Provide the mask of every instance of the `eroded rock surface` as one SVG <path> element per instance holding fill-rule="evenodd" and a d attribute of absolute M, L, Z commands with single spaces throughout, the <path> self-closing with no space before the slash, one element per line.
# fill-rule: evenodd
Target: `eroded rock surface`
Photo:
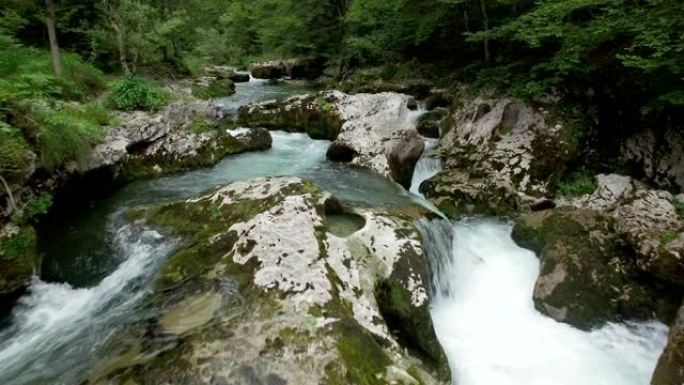
<path fill-rule="evenodd" d="M 225 155 L 254 150 L 262 150 L 270 148 L 271 142 L 270 134 L 264 129 L 254 129 L 231 132 L 220 128 L 222 115 L 219 108 L 211 102 L 194 101 L 173 103 L 156 115 L 143 112 L 135 112 L 122 118 L 124 123 L 109 130 L 106 139 L 94 148 L 87 169 L 92 170 L 104 167 L 114 167 L 118 178 L 128 179 L 211 165 L 217 162 Z"/>
<path fill-rule="evenodd" d="M 432 384 L 449 382 L 446 361 L 433 331 L 429 311 L 427 264 L 418 233 L 411 219 L 367 209 L 353 210 L 364 220 L 361 228 L 344 238 L 329 232 L 327 215 L 340 215 L 341 206 L 311 183 L 292 177 L 278 177 L 233 183 L 199 198 L 158 207 L 136 209 L 129 215 L 137 226 L 152 226 L 186 240 L 161 269 L 151 306 L 161 308 L 161 315 L 142 345 L 120 348 L 127 365 L 117 364 L 118 370 L 103 372 L 95 383 L 141 383 L 322 384 Z"/>
<path fill-rule="evenodd" d="M 596 210 L 566 207 L 530 214 L 517 219 L 513 231 L 513 238 L 521 246 L 535 251 L 541 260 L 540 274 L 535 284 L 534 299 L 537 309 L 555 319 L 583 329 L 590 329 L 610 321 L 619 321 L 627 319 L 649 320 L 656 317 L 667 323 L 671 320 L 680 300 L 680 292 L 652 277 L 645 276 L 637 265 L 637 259 L 615 229 L 616 223 L 613 219 Z"/>
<path fill-rule="evenodd" d="M 322 76 L 325 65 L 325 62 L 319 58 L 301 58 L 297 59 L 290 59 L 276 60 L 251 64 L 248 68 L 255 78 L 266 79 L 278 79 L 282 78 L 303 79 L 308 79 L 312 80 Z"/>
<path fill-rule="evenodd" d="M 439 144 L 445 169 L 424 184 L 420 190 L 444 212 L 453 217 L 472 214 L 497 215 L 512 213 L 547 195 L 552 182 L 564 172 L 567 161 L 574 156 L 574 147 L 566 137 L 566 129 L 560 124 L 551 125 L 547 112 L 536 110 L 517 100 L 505 98 L 492 100 L 476 98 L 453 110 L 444 127 L 446 132 Z"/>
<path fill-rule="evenodd" d="M 414 167 L 424 148 L 424 141 L 416 130 L 416 121 L 408 108 L 411 98 L 403 94 L 390 93 L 349 95 L 338 91 L 325 91 L 316 95 L 296 96 L 280 102 L 274 101 L 244 107 L 240 111 L 239 123 L 251 126 L 259 126 L 306 132 L 312 137 L 334 140 L 327 154 L 329 159 L 350 162 L 354 165 L 368 169 L 389 177 L 406 187 L 410 185 Z"/>
<path fill-rule="evenodd" d="M 625 161 L 639 166 L 645 176 L 663 188 L 669 188 L 673 186 L 684 188 L 684 151 L 684 134 L 679 126 L 670 127 L 661 135 L 651 130 L 646 130 L 631 137 L 622 145 L 622 156 Z"/>

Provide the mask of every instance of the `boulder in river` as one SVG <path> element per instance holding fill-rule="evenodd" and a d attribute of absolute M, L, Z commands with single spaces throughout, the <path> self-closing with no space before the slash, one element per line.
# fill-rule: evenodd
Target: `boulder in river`
<path fill-rule="evenodd" d="M 197 79 L 192 86 L 192 94 L 196 97 L 205 100 L 229 96 L 235 93 L 235 86 L 232 80 L 225 78 L 203 77 L 204 78 Z"/>
<path fill-rule="evenodd" d="M 116 180 L 129 180 L 142 177 L 213 165 L 226 155 L 271 148 L 271 135 L 264 129 L 255 128 L 229 131 L 222 127 L 222 115 L 218 106 L 210 102 L 196 101 L 180 101 L 171 104 L 158 114 L 151 114 L 144 112 L 136 112 L 123 117 L 124 123 L 109 130 L 106 138 L 93 149 L 88 166 L 88 170 L 110 168 Z"/>
<path fill-rule="evenodd" d="M 254 78 L 265 79 L 278 79 L 282 78 L 301 79 L 307 79 L 312 80 L 320 77 L 323 73 L 325 66 L 325 61 L 321 58 L 309 58 L 287 59 L 255 63 L 250 64 L 248 68 Z"/>
<path fill-rule="evenodd" d="M 428 265 L 413 218 L 374 210 L 345 208 L 314 185 L 295 177 L 270 177 L 229 184 L 198 198 L 159 206 L 134 209 L 128 216 L 135 226 L 157 228 L 168 236 L 181 238 L 181 245 L 164 263 L 148 303 L 160 313 L 151 324 L 128 330 L 144 340 L 119 347 L 122 355 L 93 379 L 94 383 L 137 383 L 332 384 L 342 383 L 365 384 L 403 383 L 444 384 L 450 379 L 447 362 L 434 333 L 430 316 Z"/>
<path fill-rule="evenodd" d="M 326 91 L 315 95 L 297 96 L 281 101 L 273 101 L 246 106 L 240 109 L 238 123 L 245 125 L 306 132 L 313 138 L 323 138 L 334 140 L 327 154 L 330 160 L 351 162 L 355 166 L 366 168 L 386 176 L 406 187 L 410 186 L 414 168 L 424 148 L 424 141 L 415 129 L 415 120 L 411 116 L 408 106 L 410 99 L 407 95 L 391 93 L 349 95 L 338 91 Z"/>
<path fill-rule="evenodd" d="M 236 72 L 233 68 L 220 66 L 213 66 L 205 69 L 205 73 L 209 76 L 219 79 L 228 79 L 235 83 L 241 83 L 250 81 L 250 77 L 249 73 L 243 72 Z"/>
<path fill-rule="evenodd" d="M 656 317 L 665 322 L 672 319 L 681 298 L 681 291 L 658 279 L 644 274 L 637 265 L 633 251 L 622 242 L 613 219 L 595 210 L 570 207 L 562 207 L 552 210 L 533 213 L 517 218 L 512 234 L 513 238 L 520 246 L 533 250 L 541 260 L 540 274 L 535 284 L 534 299 L 537 309 L 555 319 L 583 329 L 590 329 L 610 321 L 633 320 L 648 320 Z"/>

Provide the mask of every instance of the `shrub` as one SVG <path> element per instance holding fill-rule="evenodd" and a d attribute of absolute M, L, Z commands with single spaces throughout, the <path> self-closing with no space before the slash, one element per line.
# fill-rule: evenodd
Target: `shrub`
<path fill-rule="evenodd" d="M 675 201 L 673 204 L 679 216 L 684 219 L 684 201 Z"/>
<path fill-rule="evenodd" d="M 558 182 L 557 189 L 557 193 L 561 196 L 570 197 L 593 193 L 596 190 L 597 186 L 594 176 L 586 170 L 580 170 L 568 174 Z"/>
<path fill-rule="evenodd" d="M 158 110 L 166 104 L 168 97 L 167 93 L 160 87 L 144 79 L 133 76 L 127 76 L 114 82 L 109 100 L 113 107 L 119 110 L 125 111 L 138 110 L 145 110 L 154 111 Z"/>

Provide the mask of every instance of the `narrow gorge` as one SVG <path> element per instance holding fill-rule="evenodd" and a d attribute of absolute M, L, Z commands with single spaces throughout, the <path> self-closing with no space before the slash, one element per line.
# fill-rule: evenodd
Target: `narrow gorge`
<path fill-rule="evenodd" d="M 478 97 L 435 107 L 442 91 L 429 87 L 427 98 L 411 89 L 370 93 L 319 91 L 313 82 L 252 79 L 234 84 L 235 94 L 203 102 L 188 96 L 156 113 L 127 114 L 89 156 L 90 169 L 83 174 L 59 175 L 42 183 L 54 183 L 55 205 L 36 227 L 40 262 L 18 279 L 25 290 L 0 323 L 0 383 L 9 385 L 88 384 L 446 384 L 671 385 L 682 375 L 681 316 L 682 280 L 682 221 L 675 208 L 679 198 L 624 175 L 598 175 L 595 191 L 578 197 L 556 199 L 549 193 L 550 183 L 572 158 L 577 146 L 568 139 L 563 122 L 516 99 Z M 2 236 L 12 240 L 18 230 L 7 223 Z M 197 115 L 211 124 L 211 129 L 197 130 Z M 187 83 L 171 87 L 182 94 Z"/>

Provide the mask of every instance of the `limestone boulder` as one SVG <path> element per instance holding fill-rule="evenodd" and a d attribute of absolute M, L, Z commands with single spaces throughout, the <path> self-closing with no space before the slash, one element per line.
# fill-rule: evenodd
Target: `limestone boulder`
<path fill-rule="evenodd" d="M 448 367 L 433 330 L 429 310 L 429 282 L 427 263 L 419 235 L 411 218 L 368 209 L 346 208 L 312 184 L 295 177 L 270 177 L 227 185 L 198 198 L 161 206 L 136 209 L 128 215 L 134 226 L 157 228 L 164 236 L 182 239 L 179 247 L 162 266 L 153 292 L 147 302 L 158 313 L 149 324 L 131 328 L 127 333 L 143 335 L 143 342 L 117 348 L 122 354 L 115 371 L 104 371 L 93 378 L 93 383 L 215 383 L 251 384 L 258 383 L 299 384 L 346 383 L 447 384 L 449 379 Z M 340 218 L 354 216 L 353 226 L 340 226 Z"/>
<path fill-rule="evenodd" d="M 545 110 L 535 109 L 516 99 L 504 98 L 490 99 L 478 97 L 470 100 L 451 110 L 449 116 L 443 126 L 445 132 L 440 142 L 440 146 L 444 167 L 443 171 L 435 177 L 425 190 L 424 195 L 437 203 L 444 202 L 453 207 L 474 207 L 475 211 L 467 212 L 452 211 L 451 215 L 489 214 L 489 202 L 470 202 L 466 205 L 458 201 L 462 198 L 461 190 L 472 190 L 472 186 L 489 191 L 496 191 L 497 200 L 507 202 L 512 199 L 516 201 L 493 211 L 501 213 L 511 213 L 509 209 L 522 210 L 530 203 L 550 195 L 549 188 L 563 173 L 567 163 L 575 154 L 574 144 L 568 138 L 568 130 L 560 123 L 554 123 Z M 469 194 L 473 200 L 490 198 L 492 194 Z M 462 186 L 446 185 L 453 182 L 460 183 Z M 477 207 L 488 208 L 483 212 L 478 212 Z"/>
<path fill-rule="evenodd" d="M 563 207 L 552 210 L 533 213 L 517 218 L 513 231 L 513 239 L 521 246 L 535 251 L 541 260 L 540 274 L 535 284 L 534 295 L 535 306 L 540 311 L 559 321 L 587 330 L 612 321 L 659 319 L 666 323 L 672 319 L 683 293 L 671 285 L 644 274 L 638 266 L 633 251 L 623 242 L 612 218 L 594 210 Z"/>

